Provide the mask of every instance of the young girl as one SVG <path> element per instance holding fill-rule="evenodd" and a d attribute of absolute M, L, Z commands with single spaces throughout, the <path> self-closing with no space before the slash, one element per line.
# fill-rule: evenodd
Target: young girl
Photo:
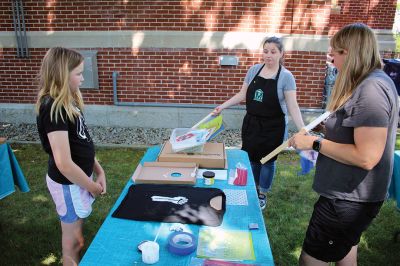
<path fill-rule="evenodd" d="M 66 48 L 56 47 L 49 50 L 43 59 L 40 71 L 40 79 L 38 99 L 36 104 L 37 120 L 37 126 L 43 148 L 49 154 L 48 171 L 46 178 L 48 188 L 55 204 L 57 212 L 61 221 L 63 265 L 77 265 L 79 261 L 79 253 L 84 243 L 82 231 L 83 219 L 89 216 L 92 210 L 91 206 L 95 196 L 106 193 L 106 180 L 104 171 L 95 157 L 94 145 L 88 131 L 82 114 L 83 102 L 79 87 L 83 79 L 83 56 L 77 52 Z M 93 172 L 97 178 L 93 182 Z"/>

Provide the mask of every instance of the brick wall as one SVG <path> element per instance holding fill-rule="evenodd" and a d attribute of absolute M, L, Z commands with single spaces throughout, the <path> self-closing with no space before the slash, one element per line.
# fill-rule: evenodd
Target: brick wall
<path fill-rule="evenodd" d="M 330 14 L 329 25 L 329 34 L 332 34 L 340 28 L 345 25 L 351 23 L 357 22 L 361 22 L 365 23 L 374 29 L 392 29 L 394 21 L 394 16 L 396 9 L 396 0 L 363 0 L 353 1 L 343 0 L 339 0 L 338 4 L 341 8 L 340 14 Z"/>
<path fill-rule="evenodd" d="M 251 0 L 157 1 L 89 1 L 85 0 L 57 1 L 53 0 L 45 1 L 24 0 L 24 6 L 27 31 L 109 31 L 120 30 L 143 31 L 204 31 L 274 32 L 284 34 L 330 35 L 343 25 L 356 21 L 364 22 L 376 29 L 392 29 L 396 0 L 375 0 L 337 1 L 341 9 L 341 14 L 331 14 L 331 1 L 317 0 Z M 112 80 L 111 76 L 113 71 L 121 72 L 118 81 L 118 99 L 123 102 L 145 102 L 215 104 L 221 103 L 240 89 L 246 71 L 252 64 L 260 62 L 261 54 L 243 49 L 218 49 L 192 48 L 188 49 L 140 48 L 92 48 L 98 50 L 99 90 L 83 90 L 85 102 L 91 104 L 113 104 Z M 42 58 L 47 48 L 30 48 L 30 59 L 17 58 L 15 48 L 0 48 L 0 103 L 34 103 L 36 94 L 35 79 Z M 285 65 L 295 76 L 298 88 L 298 100 L 301 107 L 321 108 L 325 56 L 323 52 L 301 51 L 287 51 L 285 55 Z M 11 1 L 0 1 L 0 31 L 13 32 Z M 240 59 L 239 66 L 222 67 L 218 63 L 219 55 L 237 55 Z"/>
<path fill-rule="evenodd" d="M 180 1 L 176 0 L 162 1 L 95 1 L 81 0 L 61 1 L 51 0 L 45 1 L 23 0 L 27 23 L 26 26 L 28 31 L 73 31 L 124 30 L 169 30 L 192 31 L 236 31 L 269 32 L 308 34 L 327 34 L 346 24 L 357 21 L 368 23 L 372 28 L 383 29 L 391 29 L 393 24 L 396 5 L 396 0 L 342 0 L 337 3 L 342 9 L 341 14 L 331 14 L 331 1 L 327 0 L 226 0 Z M 13 31 L 11 1 L 0 1 L 0 28 L 4 31 Z"/>
<path fill-rule="evenodd" d="M 249 66 L 260 61 L 261 54 L 255 53 L 247 53 L 242 50 L 226 50 L 210 51 L 203 49 L 141 49 L 133 52 L 130 48 L 98 49 L 99 90 L 82 90 L 86 103 L 93 104 L 113 104 L 112 77 L 112 71 L 119 71 L 118 84 L 118 100 L 122 102 L 153 102 L 176 103 L 217 104 L 231 96 L 240 89 L 243 80 Z M 5 63 L 0 65 L 0 102 L 11 103 L 33 103 L 37 92 L 34 82 L 46 49 L 30 49 L 31 56 L 29 60 L 16 58 L 14 49 L 2 49 L 1 61 Z M 285 65 L 295 76 L 297 83 L 299 104 L 304 107 L 314 107 L 319 105 L 321 100 L 323 82 L 320 77 L 323 76 L 325 55 L 321 53 L 288 52 L 285 56 Z M 236 55 L 243 59 L 238 66 L 219 66 L 218 57 L 222 55 Z"/>

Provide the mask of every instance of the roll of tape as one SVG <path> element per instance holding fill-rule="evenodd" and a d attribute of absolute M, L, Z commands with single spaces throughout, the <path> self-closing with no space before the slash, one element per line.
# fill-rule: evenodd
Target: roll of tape
<path fill-rule="evenodd" d="M 196 250 L 197 246 L 197 244 L 196 237 L 192 234 L 185 232 L 174 232 L 169 236 L 168 241 L 168 245 L 167 247 L 169 252 L 179 255 L 187 255 L 191 253 Z"/>

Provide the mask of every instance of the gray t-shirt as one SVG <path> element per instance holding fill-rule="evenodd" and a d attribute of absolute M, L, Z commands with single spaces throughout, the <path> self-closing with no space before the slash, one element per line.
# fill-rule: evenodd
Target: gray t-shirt
<path fill-rule="evenodd" d="M 285 103 L 284 91 L 296 90 L 296 85 L 295 80 L 291 72 L 284 67 L 282 66 L 277 86 L 278 86 L 278 96 L 280 104 L 282 110 L 285 115 L 286 122 L 288 121 L 287 117 L 288 113 L 286 102 Z M 256 64 L 251 67 L 248 71 L 244 80 L 244 83 L 249 84 L 253 79 L 256 75 L 257 73 L 264 64 Z"/>
<path fill-rule="evenodd" d="M 347 165 L 327 157 L 320 153 L 318 156 L 313 188 L 317 193 L 328 198 L 335 198 L 361 202 L 372 202 L 383 201 L 386 197 L 387 190 L 390 182 L 393 166 L 393 160 L 399 109 L 396 89 L 392 80 L 381 70 L 375 70 L 356 88 L 352 96 L 346 103 L 327 119 L 325 124 L 326 128 L 326 139 L 339 143 L 350 144 L 354 144 L 354 128 L 361 127 L 383 127 L 388 128 L 386 144 L 382 157 L 378 164 L 370 171 L 365 170 L 356 166 Z"/>

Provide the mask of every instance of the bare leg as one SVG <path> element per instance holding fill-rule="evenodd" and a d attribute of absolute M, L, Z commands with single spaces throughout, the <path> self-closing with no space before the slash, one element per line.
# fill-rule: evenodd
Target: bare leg
<path fill-rule="evenodd" d="M 302 266 L 325 266 L 329 264 L 325 262 L 317 259 L 309 255 L 304 251 L 302 250 L 299 260 L 299 265 Z"/>
<path fill-rule="evenodd" d="M 65 223 L 61 222 L 62 234 L 62 246 L 63 266 L 78 265 L 80 256 L 79 254 L 84 244 L 84 240 L 82 232 L 83 223 L 83 219 L 79 219 L 73 223 Z"/>
<path fill-rule="evenodd" d="M 352 248 L 346 256 L 341 260 L 336 263 L 337 266 L 357 266 L 357 253 L 358 245 L 354 246 Z"/>

